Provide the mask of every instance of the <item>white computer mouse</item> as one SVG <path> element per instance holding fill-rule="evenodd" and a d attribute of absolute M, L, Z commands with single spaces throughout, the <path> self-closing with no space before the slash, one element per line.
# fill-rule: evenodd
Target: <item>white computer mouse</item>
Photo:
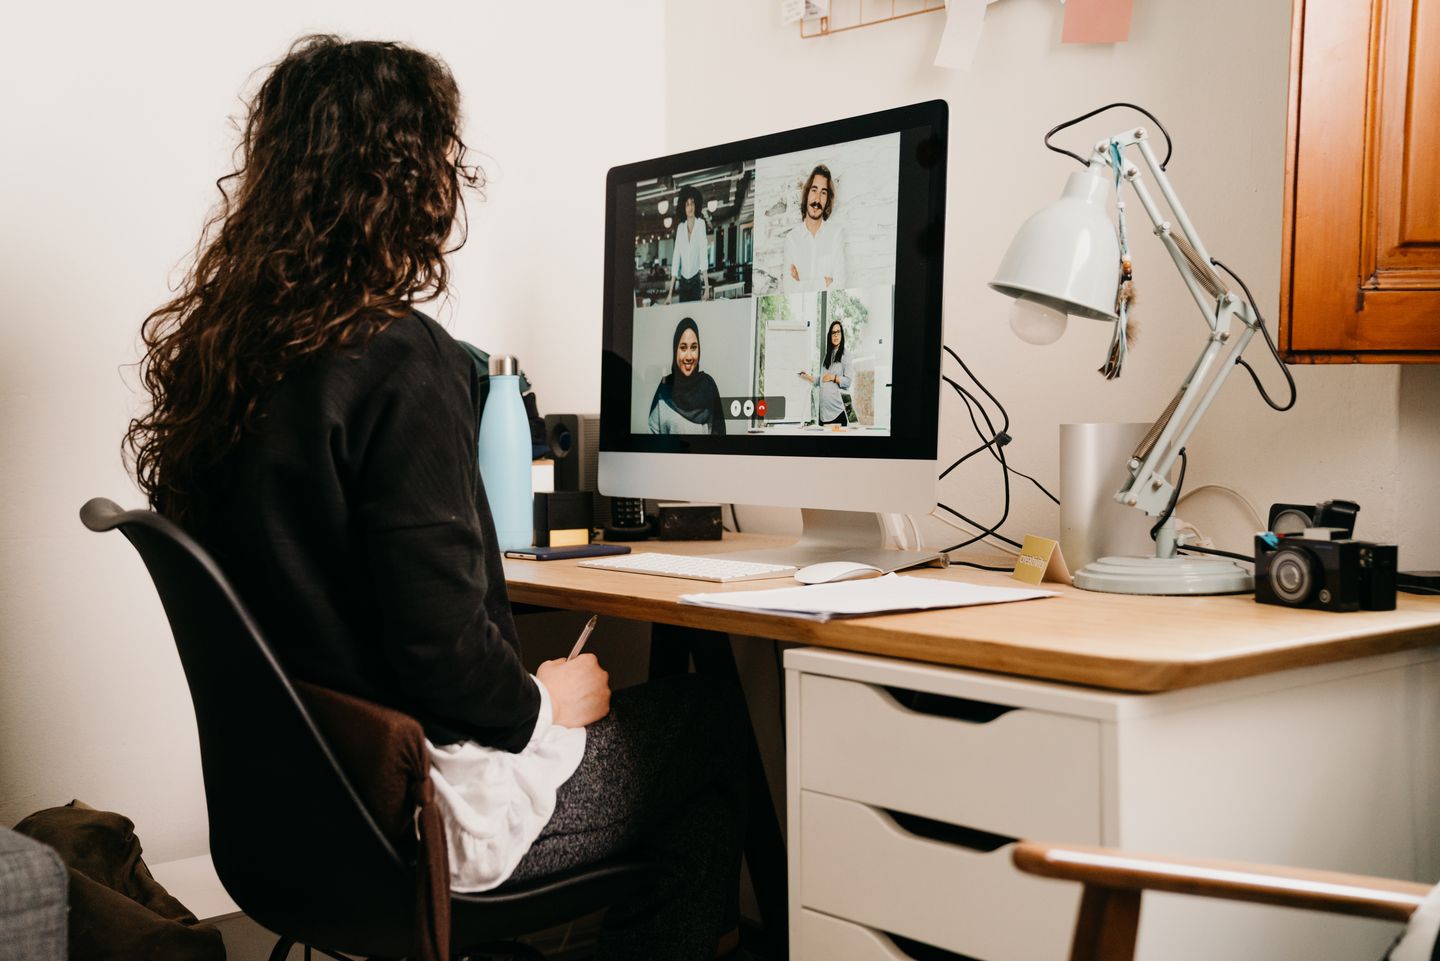
<path fill-rule="evenodd" d="M 884 572 L 876 567 L 863 563 L 847 561 L 835 561 L 813 564 L 800 569 L 794 575 L 795 579 L 804 584 L 817 584 L 882 576 Z"/>

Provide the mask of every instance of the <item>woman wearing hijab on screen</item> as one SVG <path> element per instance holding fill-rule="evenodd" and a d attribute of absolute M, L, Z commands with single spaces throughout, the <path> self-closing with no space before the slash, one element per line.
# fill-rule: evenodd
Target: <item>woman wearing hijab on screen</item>
<path fill-rule="evenodd" d="M 708 236 L 706 222 L 699 217 L 705 206 L 700 191 L 693 186 L 686 186 L 679 193 L 677 208 L 683 217 L 677 226 L 673 247 L 671 283 L 666 298 L 666 304 L 670 303 L 678 284 L 680 302 L 698 301 L 709 297 L 708 273 Z"/>
<path fill-rule="evenodd" d="M 841 391 L 849 390 L 853 377 L 852 359 L 846 354 L 844 331 L 841 322 L 837 320 L 830 323 L 827 348 L 819 384 L 819 423 L 826 424 L 848 425 L 848 419 Z M 813 384 L 815 380 L 810 373 L 801 371 L 800 376 Z"/>
<path fill-rule="evenodd" d="M 672 347 L 672 371 L 659 384 L 651 404 L 648 421 L 649 431 L 654 434 L 725 434 L 725 422 L 718 388 L 712 377 L 700 370 L 700 346 L 697 323 L 687 316 L 680 321 L 675 330 Z"/>

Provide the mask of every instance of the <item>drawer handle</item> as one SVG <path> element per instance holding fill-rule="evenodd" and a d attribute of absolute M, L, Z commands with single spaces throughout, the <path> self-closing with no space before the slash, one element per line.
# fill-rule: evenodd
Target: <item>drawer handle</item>
<path fill-rule="evenodd" d="M 1018 708 L 1010 706 L 962 698 L 887 686 L 883 689 L 901 706 L 913 712 L 949 718 L 977 724 L 988 723 Z"/>
<path fill-rule="evenodd" d="M 1016 838 L 956 825 L 907 813 L 883 809 L 885 814 L 901 829 L 916 836 L 984 853 L 989 853 L 1016 842 Z"/>
<path fill-rule="evenodd" d="M 884 931 L 883 935 L 899 952 L 915 961 L 981 961 L 974 957 L 953 952 Z"/>

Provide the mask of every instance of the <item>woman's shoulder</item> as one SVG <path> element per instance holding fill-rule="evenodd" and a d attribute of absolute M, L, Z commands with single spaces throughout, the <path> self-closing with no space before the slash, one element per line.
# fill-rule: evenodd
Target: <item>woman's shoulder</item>
<path fill-rule="evenodd" d="M 358 343 L 337 346 L 314 358 L 287 380 L 297 379 L 334 396 L 354 394 L 357 400 L 387 387 L 399 384 L 431 384 L 457 377 L 469 378 L 471 362 L 463 348 L 434 320 L 416 310 L 389 320 L 377 319 L 383 326 L 370 337 Z"/>

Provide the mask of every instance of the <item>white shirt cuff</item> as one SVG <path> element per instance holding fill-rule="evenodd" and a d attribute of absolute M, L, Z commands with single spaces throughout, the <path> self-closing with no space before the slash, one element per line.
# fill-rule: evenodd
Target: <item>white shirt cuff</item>
<path fill-rule="evenodd" d="M 535 725 L 530 738 L 531 743 L 540 739 L 553 724 L 553 708 L 550 694 L 545 686 L 538 678 L 532 675 L 533 680 L 540 695 L 540 705 Z"/>

